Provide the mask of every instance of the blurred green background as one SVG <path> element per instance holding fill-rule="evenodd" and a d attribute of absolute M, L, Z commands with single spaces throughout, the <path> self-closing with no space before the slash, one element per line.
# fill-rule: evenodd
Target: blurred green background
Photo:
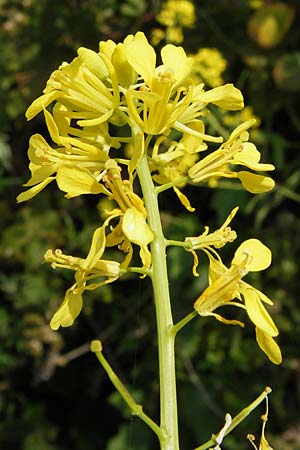
<path fill-rule="evenodd" d="M 121 42 L 127 34 L 141 30 L 159 46 L 169 42 L 180 41 L 188 53 L 196 54 L 202 47 L 217 49 L 227 62 L 222 78 L 226 82 L 232 82 L 243 91 L 248 113 L 258 117 L 261 125 L 251 136 L 262 153 L 263 161 L 275 164 L 277 186 L 273 192 L 255 197 L 241 190 L 226 189 L 188 188 L 189 197 L 199 213 L 190 215 L 167 194 L 161 204 L 166 236 L 176 239 L 199 234 L 205 224 L 217 228 L 233 206 L 240 205 L 239 214 L 233 225 L 239 236 L 237 243 L 250 237 L 258 237 L 273 250 L 273 263 L 270 269 L 251 278 L 276 303 L 271 312 L 280 330 L 280 343 L 284 358 L 281 367 L 273 366 L 256 346 L 251 325 L 243 330 L 222 325 L 211 319 L 196 320 L 180 334 L 177 343 L 178 391 L 182 450 L 194 448 L 223 426 L 225 412 L 235 414 L 253 400 L 267 385 L 272 387 L 267 435 L 274 450 L 300 450 L 300 444 L 300 225 L 299 203 L 300 199 L 300 8 L 298 0 L 284 2 L 239 0 L 194 1 L 195 21 L 192 25 L 177 13 L 171 28 L 161 17 L 165 2 L 140 0 L 0 0 L 0 215 L 1 231 L 0 254 L 0 449 L 6 450 L 158 450 L 157 441 L 138 418 L 132 418 L 94 357 L 88 352 L 89 341 L 97 337 L 103 340 L 106 357 L 150 415 L 158 417 L 157 351 L 154 314 L 149 283 L 144 280 L 129 278 L 86 295 L 84 310 L 74 326 L 59 332 L 51 332 L 48 323 L 71 280 L 70 274 L 42 265 L 43 255 L 47 248 L 63 248 L 66 254 L 86 255 L 93 230 L 99 222 L 98 199 L 88 195 L 67 201 L 52 185 L 28 203 L 17 205 L 15 199 L 29 175 L 27 157 L 28 139 L 35 132 L 47 135 L 41 115 L 27 123 L 23 114 L 31 101 L 40 95 L 50 74 L 63 61 L 71 61 L 81 45 L 97 50 L 99 40 L 110 39 Z M 180 319 L 191 310 L 193 302 L 205 285 L 205 267 L 199 279 L 192 279 L 192 256 L 175 247 L 169 251 L 170 278 L 175 320 Z M 223 450 L 240 450 L 252 448 L 246 438 L 247 433 L 259 435 L 264 408 L 260 407 L 224 442 Z M 239 114 L 218 117 L 218 125 L 227 130 L 246 118 Z M 210 84 L 209 61 L 204 59 L 200 73 L 204 81 Z"/>

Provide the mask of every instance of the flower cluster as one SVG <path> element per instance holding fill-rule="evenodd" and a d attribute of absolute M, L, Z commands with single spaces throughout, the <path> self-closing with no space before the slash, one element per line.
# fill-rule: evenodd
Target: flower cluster
<path fill-rule="evenodd" d="M 32 103 L 25 114 L 29 120 L 43 112 L 52 143 L 48 143 L 39 133 L 31 136 L 28 153 L 31 177 L 25 185 L 28 189 L 17 197 L 19 202 L 30 200 L 54 180 L 67 198 L 88 194 L 100 195 L 114 205 L 106 214 L 104 222 L 94 233 L 89 254 L 85 259 L 66 255 L 60 250 L 48 250 L 44 258 L 54 267 L 63 267 L 75 271 L 75 282 L 67 291 L 63 302 L 51 321 L 52 329 L 71 325 L 82 309 L 82 293 L 114 281 L 129 269 L 145 276 L 151 273 L 151 253 L 148 246 L 157 238 L 148 223 L 149 212 L 145 207 L 138 182 L 141 161 L 146 161 L 148 171 L 155 183 L 155 194 L 172 187 L 182 203 L 190 212 L 194 210 L 182 190 L 186 184 L 205 184 L 214 187 L 220 178 L 238 179 L 244 188 L 252 193 L 266 192 L 273 188 L 274 181 L 263 173 L 274 169 L 273 165 L 260 163 L 260 154 L 255 145 L 249 142 L 249 129 L 255 120 L 249 120 L 235 128 L 227 140 L 207 133 L 205 120 L 210 112 L 210 105 L 228 111 L 237 111 L 243 108 L 242 93 L 230 83 L 206 90 L 203 83 L 197 83 L 191 74 L 192 60 L 181 47 L 168 44 L 161 49 L 161 63 L 157 64 L 157 55 L 143 33 L 139 32 L 117 44 L 110 40 L 100 42 L 98 52 L 83 48 L 78 49 L 78 55 L 71 63 L 64 63 L 52 73 L 41 96 Z M 181 244 L 194 255 L 193 274 L 197 275 L 198 258 L 195 251 L 201 249 L 207 253 L 210 263 L 210 284 L 194 305 L 200 316 L 213 315 L 220 320 L 227 322 L 213 311 L 223 304 L 233 304 L 245 308 L 255 326 L 259 345 L 276 364 L 280 360 L 278 348 L 273 339 L 278 331 L 261 302 L 271 303 L 264 295 L 241 280 L 247 272 L 266 268 L 271 261 L 269 251 L 257 240 L 246 241 L 237 251 L 228 270 L 215 251 L 237 236 L 228 226 L 236 212 L 236 207 L 220 229 L 211 234 L 208 227 L 200 237 L 188 238 Z M 107 260 L 104 254 L 107 247 L 117 247 L 120 252 L 120 261 Z M 138 249 L 141 267 L 131 267 L 135 245 Z M 214 143 L 214 151 L 209 150 L 209 143 Z M 231 302 L 236 297 L 240 302 Z"/>
<path fill-rule="evenodd" d="M 226 68 L 227 63 L 220 51 L 215 48 L 200 48 L 197 53 L 192 55 L 194 62 L 192 72 L 192 74 L 198 82 L 204 82 L 208 86 L 213 87 L 217 87 L 223 83 L 222 74 Z"/>
<path fill-rule="evenodd" d="M 165 29 L 155 28 L 152 33 L 152 44 L 157 45 L 163 38 L 166 42 L 178 44 L 183 42 L 183 28 L 193 28 L 196 18 L 194 4 L 188 0 L 168 0 L 164 2 L 160 11 L 156 17 L 158 23 L 165 27 Z"/>

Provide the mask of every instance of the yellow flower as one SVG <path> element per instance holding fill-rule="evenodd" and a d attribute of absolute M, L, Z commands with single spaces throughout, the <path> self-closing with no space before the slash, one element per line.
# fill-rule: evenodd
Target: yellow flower
<path fill-rule="evenodd" d="M 276 364 L 280 364 L 282 359 L 280 350 L 273 337 L 278 336 L 278 331 L 272 319 L 263 304 L 264 303 L 272 305 L 272 301 L 261 292 L 243 281 L 242 278 L 249 272 L 253 272 L 266 269 L 271 263 L 271 253 L 269 249 L 257 239 L 249 239 L 241 244 L 235 253 L 233 260 L 229 269 L 223 264 L 219 257 L 217 260 L 211 253 L 205 250 L 210 260 L 209 275 L 209 285 L 196 301 L 194 307 L 200 316 L 213 316 L 218 320 L 224 323 L 244 325 L 243 323 L 235 320 L 228 320 L 219 315 L 214 312 L 217 308 L 227 305 L 232 305 L 246 309 L 248 315 L 250 319 L 254 324 L 256 328 L 256 339 L 259 346 L 267 355 L 272 362 Z M 232 302 L 236 297 L 240 302 Z"/>
<path fill-rule="evenodd" d="M 161 51 L 162 65 L 156 67 L 156 55 L 154 49 L 148 42 L 144 34 L 139 31 L 125 49 L 128 62 L 141 77 L 141 81 L 138 85 L 138 90 L 131 88 L 126 91 L 129 120 L 133 121 L 132 126 L 139 127 L 142 131 L 151 135 L 168 134 L 171 127 L 183 132 L 213 142 L 222 142 L 222 138 L 207 135 L 189 127 L 190 123 L 202 122 L 199 118 L 207 104 L 212 103 L 220 107 L 231 110 L 241 109 L 243 105 L 243 99 L 240 91 L 230 84 L 207 91 L 203 91 L 203 85 L 186 87 L 185 82 L 190 72 L 192 61 L 186 55 L 182 47 L 178 47 L 169 44 L 163 47 Z"/>
<path fill-rule="evenodd" d="M 153 28 L 151 31 L 151 41 L 152 45 L 156 47 L 164 38 L 165 37 L 165 33 L 162 29 L 158 28 Z"/>
<path fill-rule="evenodd" d="M 220 86 L 223 82 L 222 77 L 222 73 L 226 68 L 227 64 L 221 53 L 217 49 L 213 48 L 200 48 L 196 54 L 190 55 L 193 59 L 193 64 L 191 73 L 193 78 L 197 82 L 203 82 L 207 85 L 213 87 Z"/>
<path fill-rule="evenodd" d="M 145 270 L 148 270 L 151 264 L 151 255 L 147 245 L 153 240 L 154 236 L 152 231 L 146 221 L 147 215 L 143 201 L 138 195 L 133 192 L 131 184 L 128 180 L 123 180 L 121 176 L 121 170 L 115 161 L 111 160 L 107 163 L 108 172 L 104 177 L 105 185 L 110 193 L 109 198 L 115 202 L 120 208 L 114 209 L 110 214 L 120 217 L 119 223 L 112 229 L 111 233 L 106 237 L 106 246 L 113 246 L 118 245 L 120 249 L 128 255 L 122 263 L 122 267 L 127 267 L 130 262 L 133 252 L 132 247 L 132 243 L 140 246 L 140 256 Z"/>
<path fill-rule="evenodd" d="M 187 58 L 183 48 L 170 45 L 163 47 L 161 54 L 163 65 L 156 69 L 156 54 L 154 49 L 148 42 L 143 33 L 137 33 L 132 41 L 126 48 L 126 53 L 128 61 L 137 73 L 141 76 L 144 81 L 144 89 L 139 88 L 139 91 L 129 90 L 127 94 L 127 99 L 129 110 L 136 122 L 144 132 L 151 134 L 161 134 L 169 122 L 168 117 L 172 106 L 169 102 L 171 95 L 174 91 L 175 87 L 183 81 L 189 73 L 190 67 L 190 60 Z M 139 109 L 134 105 L 135 99 L 139 100 L 144 105 L 143 120 L 139 115 Z M 178 103 L 179 97 L 175 103 Z"/>
<path fill-rule="evenodd" d="M 120 148 L 122 139 L 109 136 L 109 130 L 108 121 L 100 124 L 85 126 L 79 126 L 74 119 L 75 119 L 75 114 L 69 109 L 61 103 L 57 101 L 52 108 L 52 114 L 45 109 L 44 112 L 47 126 L 51 137 L 54 142 L 59 145 L 63 145 L 67 147 L 71 145 L 76 145 L 78 141 L 90 144 L 100 149 L 108 154 L 111 146 L 116 149 Z"/>
<path fill-rule="evenodd" d="M 56 179 L 57 184 L 59 188 L 66 193 L 66 197 L 69 198 L 88 193 L 96 194 L 108 192 L 103 185 L 99 183 L 102 174 L 105 169 L 105 162 L 109 159 L 108 154 L 108 150 L 109 146 L 105 146 L 104 142 L 91 144 L 81 139 L 73 137 L 69 138 L 60 135 L 57 125 L 51 114 L 45 110 L 45 114 L 46 120 L 51 137 L 58 146 L 57 148 L 53 148 L 47 143 L 43 137 L 37 134 L 30 137 L 28 155 L 30 162 L 29 168 L 31 172 L 31 177 L 24 186 L 31 187 L 16 198 L 18 202 L 25 201 L 33 197 L 52 181 Z"/>
<path fill-rule="evenodd" d="M 165 34 L 165 38 L 166 42 L 170 43 L 179 44 L 183 42 L 184 38 L 182 30 L 182 28 L 178 26 L 167 27 Z"/>
<path fill-rule="evenodd" d="M 260 9 L 264 7 L 265 5 L 265 0 L 249 0 L 249 6 L 254 9 Z"/>
<path fill-rule="evenodd" d="M 200 276 L 197 272 L 198 262 L 198 257 L 195 250 L 209 251 L 217 255 L 212 247 L 217 248 L 221 248 L 229 242 L 233 242 L 237 236 L 235 231 L 228 226 L 234 217 L 238 210 L 238 206 L 231 211 L 222 226 L 217 230 L 215 232 L 209 233 L 209 227 L 205 225 L 205 231 L 200 236 L 194 237 L 186 237 L 185 242 L 187 245 L 186 250 L 192 252 L 194 259 L 193 272 L 194 276 Z"/>
<path fill-rule="evenodd" d="M 106 56 L 111 62 L 114 68 L 119 83 L 123 88 L 127 88 L 136 82 L 137 75 L 135 71 L 132 67 L 127 60 L 126 49 L 129 44 L 133 39 L 133 35 L 128 35 L 125 39 L 123 43 L 116 44 L 111 40 L 104 41 L 100 41 L 99 45 L 99 49 L 100 53 Z"/>
<path fill-rule="evenodd" d="M 188 170 L 198 161 L 198 153 L 207 149 L 207 144 L 204 143 L 202 138 L 196 137 L 184 132 L 182 138 L 178 141 L 169 141 L 166 136 L 162 136 L 158 137 L 154 144 L 151 158 L 149 158 L 149 162 L 152 172 L 154 172 L 153 179 L 160 184 L 166 184 L 187 176 Z M 204 133 L 204 125 L 199 121 L 194 124 L 190 124 L 190 128 L 197 132 Z"/>
<path fill-rule="evenodd" d="M 120 275 L 120 264 L 115 261 L 105 260 L 101 259 L 104 252 L 106 243 L 105 230 L 112 218 L 112 216 L 104 222 L 103 226 L 96 229 L 93 235 L 91 246 L 88 256 L 84 259 L 63 254 L 61 250 L 48 250 L 44 257 L 45 261 L 50 263 L 53 268 L 59 267 L 69 269 L 75 271 L 75 282 L 66 292 L 64 300 L 59 308 L 51 319 L 50 325 L 53 330 L 57 330 L 60 326 L 65 327 L 71 326 L 76 318 L 79 314 L 82 308 L 82 293 L 86 290 L 93 290 L 108 283 L 115 281 Z"/>
<path fill-rule="evenodd" d="M 221 145 L 219 149 L 213 152 L 196 163 L 188 172 L 190 178 L 193 183 L 212 182 L 221 177 L 232 178 L 239 178 L 244 188 L 250 192 L 255 194 L 269 191 L 273 188 L 275 184 L 272 178 L 261 175 L 254 174 L 248 171 L 233 171 L 230 166 L 240 165 L 258 171 L 268 171 L 276 169 L 272 164 L 266 164 L 260 163 L 260 153 L 256 148 L 254 144 L 247 142 L 249 138 L 249 134 L 246 130 L 255 122 L 250 120 L 237 127 L 231 134 L 227 142 Z"/>
<path fill-rule="evenodd" d="M 34 101 L 27 110 L 26 115 L 27 119 L 31 119 L 54 101 L 58 101 L 67 107 L 71 119 L 79 119 L 77 123 L 80 126 L 89 126 L 98 125 L 109 120 L 113 123 L 119 124 L 120 120 L 120 116 L 117 110 L 120 100 L 118 82 L 115 71 L 111 63 L 106 56 L 83 47 L 78 49 L 78 56 L 70 63 L 64 63 L 56 70 L 51 75 L 44 90 L 44 94 Z"/>
<path fill-rule="evenodd" d="M 177 25 L 184 27 L 193 27 L 195 20 L 195 9 L 193 3 L 187 0 L 167 0 L 163 5 L 160 13 L 156 16 L 156 20 L 163 25 L 170 27 Z"/>

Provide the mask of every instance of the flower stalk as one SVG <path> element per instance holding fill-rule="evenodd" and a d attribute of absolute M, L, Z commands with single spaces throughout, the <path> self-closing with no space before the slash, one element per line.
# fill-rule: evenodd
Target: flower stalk
<path fill-rule="evenodd" d="M 155 236 L 151 244 L 152 265 L 150 276 L 152 281 L 155 307 L 156 311 L 158 344 L 159 362 L 160 396 L 160 421 L 161 427 L 165 432 L 165 438 L 161 440 L 161 450 L 179 450 L 177 407 L 175 356 L 174 346 L 175 336 L 172 331 L 173 327 L 173 322 L 169 289 L 166 256 L 166 241 L 163 232 L 160 215 L 157 196 L 149 168 L 145 152 L 137 168 L 137 172 L 143 193 L 145 206 L 148 214 L 148 222 Z"/>

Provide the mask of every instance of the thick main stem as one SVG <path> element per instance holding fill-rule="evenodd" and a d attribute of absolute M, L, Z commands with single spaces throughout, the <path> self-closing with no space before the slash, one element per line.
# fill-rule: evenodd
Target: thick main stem
<path fill-rule="evenodd" d="M 161 450 L 179 450 L 177 408 L 176 381 L 175 365 L 174 334 L 172 331 L 173 323 L 169 289 L 166 256 L 166 241 L 163 233 L 157 197 L 145 154 L 139 163 L 137 171 L 143 193 L 145 206 L 147 211 L 147 220 L 155 236 L 151 244 L 152 265 L 151 274 L 156 312 L 158 340 L 159 366 L 160 390 L 160 421 L 161 427 L 165 432 L 165 438 L 161 439 Z"/>

